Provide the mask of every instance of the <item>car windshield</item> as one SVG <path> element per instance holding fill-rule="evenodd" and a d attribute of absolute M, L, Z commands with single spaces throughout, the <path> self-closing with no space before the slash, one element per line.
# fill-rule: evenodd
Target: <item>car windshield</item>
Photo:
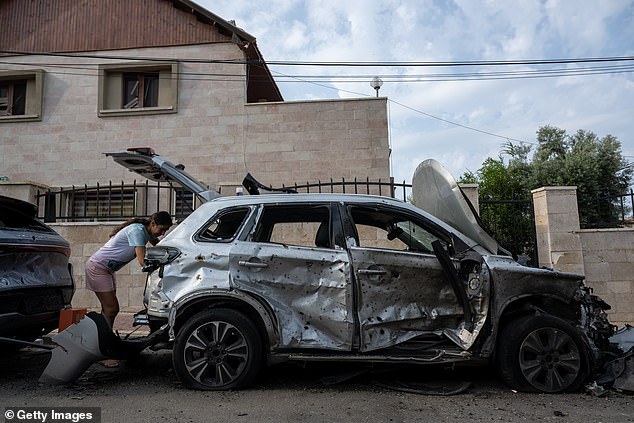
<path fill-rule="evenodd" d="M 0 229 L 5 230 L 25 230 L 49 233 L 53 233 L 53 230 L 31 217 L 23 214 L 11 208 L 0 205 Z"/>

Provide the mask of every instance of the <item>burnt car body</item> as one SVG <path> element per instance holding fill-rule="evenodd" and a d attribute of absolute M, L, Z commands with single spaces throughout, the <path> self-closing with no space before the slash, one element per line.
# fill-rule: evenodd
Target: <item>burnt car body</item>
<path fill-rule="evenodd" d="M 431 193 L 421 201 L 429 203 L 445 202 L 450 213 L 446 221 L 408 203 L 380 196 L 333 194 L 276 194 L 217 198 L 202 205 L 174 229 L 156 247 L 147 249 L 145 270 L 149 272 L 144 299 L 151 328 L 167 327 L 175 371 L 184 384 L 192 388 L 216 390 L 248 387 L 262 365 L 291 360 L 438 364 L 443 363 L 494 362 L 503 380 L 513 388 L 526 391 L 561 392 L 578 389 L 601 366 L 613 330 L 603 311 L 609 307 L 585 286 L 581 275 L 521 266 L 480 228 L 456 229 L 472 218 L 456 184 L 436 162 L 430 160 L 419 174 L 426 178 Z"/>
<path fill-rule="evenodd" d="M 9 197 L 0 196 L 0 337 L 27 341 L 31 341 L 53 329 L 58 327 L 60 310 L 70 307 L 75 288 L 69 262 L 70 250 L 69 243 L 52 229 L 37 219 L 37 207 L 33 204 Z M 9 343 L 6 339 L 2 344 L 3 349 L 18 345 Z"/>

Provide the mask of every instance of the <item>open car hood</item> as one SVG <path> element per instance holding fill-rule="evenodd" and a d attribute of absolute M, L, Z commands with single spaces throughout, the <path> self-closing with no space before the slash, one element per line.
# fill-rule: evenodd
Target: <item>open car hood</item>
<path fill-rule="evenodd" d="M 479 217 L 451 174 L 436 160 L 429 159 L 422 162 L 415 171 L 412 182 L 413 188 L 413 198 L 416 206 L 432 214 L 469 237 L 494 254 L 498 254 L 500 250 L 498 243 L 483 228 Z M 508 254 L 506 251 L 500 252 Z"/>
<path fill-rule="evenodd" d="M 202 202 L 210 201 L 220 196 L 220 194 L 199 181 L 184 171 L 184 165 L 175 165 L 155 153 L 153 149 L 144 147 L 142 148 L 129 148 L 126 152 L 110 153 L 103 153 L 107 156 L 112 157 L 115 162 L 144 177 L 153 181 L 161 182 L 176 183 L 199 197 Z"/>

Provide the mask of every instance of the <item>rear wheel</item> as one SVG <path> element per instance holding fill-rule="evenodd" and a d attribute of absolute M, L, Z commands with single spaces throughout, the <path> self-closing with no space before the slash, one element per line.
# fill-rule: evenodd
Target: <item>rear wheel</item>
<path fill-rule="evenodd" d="M 243 313 L 230 309 L 210 309 L 194 315 L 179 331 L 173 348 L 173 362 L 176 373 L 185 385 L 194 389 L 213 390 L 239 389 L 248 386 L 255 378 L 262 364 L 262 344 L 260 335 L 255 325 Z"/>
<path fill-rule="evenodd" d="M 497 361 L 498 370 L 503 381 L 512 388 L 523 391 L 542 392 L 553 393 L 574 391 L 579 389 L 589 374 L 588 360 L 584 342 L 576 329 L 565 321 L 554 316 L 544 315 L 526 317 L 510 322 L 501 332 L 498 340 Z"/>

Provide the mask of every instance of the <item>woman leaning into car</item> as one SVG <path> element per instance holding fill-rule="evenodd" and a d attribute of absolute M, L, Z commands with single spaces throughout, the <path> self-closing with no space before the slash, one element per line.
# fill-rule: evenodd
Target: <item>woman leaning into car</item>
<path fill-rule="evenodd" d="M 159 241 L 158 237 L 163 235 L 172 225 L 172 220 L 170 214 L 164 210 L 151 215 L 149 219 L 137 218 L 130 219 L 114 229 L 110 236 L 110 240 L 91 256 L 85 266 L 86 286 L 89 290 L 94 291 L 101 304 L 103 314 L 112 329 L 115 318 L 119 311 L 119 304 L 116 294 L 116 283 L 115 272 L 136 258 L 141 267 L 144 263 L 145 251 L 147 242 L 154 245 Z"/>

